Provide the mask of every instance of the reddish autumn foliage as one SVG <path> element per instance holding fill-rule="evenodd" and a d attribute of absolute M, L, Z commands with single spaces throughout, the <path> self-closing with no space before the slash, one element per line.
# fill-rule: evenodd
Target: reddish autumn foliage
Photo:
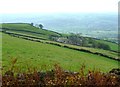
<path fill-rule="evenodd" d="M 78 87 L 79 86 L 84 87 L 89 86 L 96 87 L 100 87 L 100 86 L 104 87 L 108 86 L 109 87 L 120 87 L 120 76 L 114 73 L 108 73 L 106 74 L 99 71 L 89 71 L 88 74 L 85 74 L 84 71 L 84 67 L 81 68 L 80 72 L 73 72 L 65 71 L 60 67 L 57 65 L 55 65 L 55 68 L 53 70 L 45 72 L 38 72 L 34 70 L 34 72 L 32 73 L 18 73 L 16 76 L 11 70 L 6 72 L 2 77 L 2 87 L 7 87 L 5 86 L 14 87 L 34 87 L 43 86 L 41 87 L 55 86 L 59 87 L 60 86 L 68 86 L 72 87 L 74 86 Z"/>

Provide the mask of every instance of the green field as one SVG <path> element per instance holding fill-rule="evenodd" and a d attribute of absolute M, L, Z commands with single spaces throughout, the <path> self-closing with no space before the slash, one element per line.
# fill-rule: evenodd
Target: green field
<path fill-rule="evenodd" d="M 10 30 L 7 30 L 7 32 L 11 32 L 15 34 L 17 34 L 31 36 L 42 38 L 43 39 L 38 39 L 42 42 L 37 42 L 33 41 L 25 40 L 24 39 L 15 37 L 5 34 L 2 33 L 2 56 L 2 61 L 3 71 L 7 71 L 11 66 L 11 61 L 15 59 L 17 59 L 17 63 L 16 63 L 14 68 L 15 72 L 25 71 L 29 68 L 28 67 L 32 69 L 35 68 L 39 70 L 48 70 L 53 68 L 54 64 L 58 64 L 64 68 L 65 70 L 78 71 L 79 71 L 82 64 L 84 64 L 86 65 L 86 69 L 95 69 L 100 70 L 104 72 L 107 72 L 114 68 L 118 68 L 118 61 L 105 57 L 98 55 L 94 54 L 96 53 L 100 53 L 113 58 L 118 59 L 118 53 L 106 50 L 99 49 L 95 48 L 84 47 L 66 44 L 56 42 L 48 40 L 50 35 L 58 37 L 62 35 L 63 37 L 64 35 L 63 34 L 59 34 L 59 33 L 43 29 L 40 29 L 29 24 L 25 23 L 5 23 L 4 25 L 3 23 L 1 28 L 6 28 Z M 116 51 L 118 50 L 118 48 L 117 44 L 101 40 L 96 40 L 99 42 L 107 44 L 110 46 L 111 50 Z M 83 49 L 91 52 L 92 53 L 88 53 L 83 51 L 79 51 L 71 49 L 66 48 L 63 46 L 67 46 L 71 48 L 79 49 Z M 53 45 L 51 44 L 57 44 L 61 46 L 59 46 Z M 41 40 L 44 39 L 46 40 Z"/>
<path fill-rule="evenodd" d="M 98 42 L 103 43 L 104 43 L 110 46 L 111 50 L 116 51 L 118 51 L 118 45 L 114 43 L 105 41 L 103 40 L 97 40 Z"/>
<path fill-rule="evenodd" d="M 40 29 L 36 27 L 29 25 L 31 24 L 25 23 L 3 23 L 2 26 L 2 28 L 7 28 L 11 30 L 6 30 L 11 32 L 25 34 L 35 36 L 47 39 L 49 39 L 50 34 L 51 35 L 56 36 L 62 36 L 60 35 L 65 36 L 67 35 L 65 34 L 61 34 L 51 31 L 46 30 L 44 29 Z M 110 46 L 111 50 L 116 51 L 118 51 L 118 45 L 114 43 L 105 41 L 103 40 L 96 40 L 97 42 L 104 43 Z M 14 30 L 22 30 L 33 31 L 31 32 L 17 31 Z M 40 33 L 42 34 L 31 33 L 34 32 Z"/>
<path fill-rule="evenodd" d="M 7 70 L 10 67 L 11 63 L 10 61 L 13 59 L 17 58 L 18 60 L 15 66 L 15 68 L 16 72 L 20 70 L 23 71 L 27 70 L 28 67 L 32 68 L 36 67 L 35 68 L 42 70 L 45 70 L 52 69 L 54 64 L 60 64 L 64 69 L 69 70 L 75 71 L 79 71 L 80 68 L 83 63 L 86 65 L 86 69 L 99 69 L 104 72 L 107 72 L 113 68 L 117 68 L 118 66 L 118 62 L 114 60 L 106 58 L 101 56 L 88 53 L 77 51 L 70 49 L 65 48 L 52 45 L 43 43 L 35 42 L 22 39 L 14 37 L 12 37 L 6 34 L 3 34 L 2 49 L 2 60 L 3 70 Z M 45 67 L 46 65 L 46 69 Z"/>
<path fill-rule="evenodd" d="M 57 42 L 45 40 L 41 40 L 41 42 L 46 43 L 48 43 L 46 42 L 56 44 L 62 47 L 66 46 L 70 48 L 77 49 L 84 50 L 88 51 L 93 54 L 98 53 L 103 54 L 114 59 L 118 59 L 118 53 L 116 52 L 111 51 L 107 50 L 100 49 L 96 48 L 92 48 L 79 46 L 67 44 L 65 44 Z M 83 52 L 84 52 L 84 51 L 83 50 Z"/>
<path fill-rule="evenodd" d="M 50 35 L 59 36 L 61 35 L 55 32 L 51 31 L 50 31 L 43 29 L 38 28 L 30 25 L 31 24 L 23 23 L 6 23 L 4 24 L 3 22 L 2 27 L 3 28 L 11 29 L 6 31 L 10 31 L 19 33 L 31 35 L 39 37 L 42 37 L 48 39 Z M 16 31 L 18 30 L 26 30 L 24 31 Z M 24 32 L 26 31 L 32 31 L 30 32 Z M 36 33 L 40 33 L 41 34 L 36 34 Z M 31 32 L 36 32 L 34 33 Z"/>

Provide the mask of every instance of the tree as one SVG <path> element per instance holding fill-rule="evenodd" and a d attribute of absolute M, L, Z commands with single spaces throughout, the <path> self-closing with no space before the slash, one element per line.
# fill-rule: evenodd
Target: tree
<path fill-rule="evenodd" d="M 87 38 L 83 38 L 82 41 L 82 46 L 88 46 L 88 39 Z"/>
<path fill-rule="evenodd" d="M 102 43 L 99 43 L 98 49 L 99 48 L 101 48 L 105 50 L 110 50 L 110 46 L 106 44 Z"/>
<path fill-rule="evenodd" d="M 39 28 L 43 29 L 43 25 L 41 24 L 39 24 Z"/>
<path fill-rule="evenodd" d="M 68 39 L 70 44 L 79 45 L 81 45 L 82 41 L 81 36 L 77 34 L 72 33 L 67 37 Z"/>
<path fill-rule="evenodd" d="M 110 50 L 110 46 L 104 43 L 97 42 L 95 41 L 92 46 L 95 48 L 98 48 L 106 50 Z"/>
<path fill-rule="evenodd" d="M 33 23 L 29 24 L 32 26 L 35 24 Z"/>
<path fill-rule="evenodd" d="M 92 43 L 92 47 L 94 48 L 98 48 L 98 45 L 99 43 L 95 41 L 93 42 Z"/>

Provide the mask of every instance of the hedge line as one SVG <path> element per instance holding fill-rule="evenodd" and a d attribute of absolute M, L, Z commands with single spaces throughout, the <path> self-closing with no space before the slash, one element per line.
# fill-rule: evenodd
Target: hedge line
<path fill-rule="evenodd" d="M 37 37 L 24 35 L 12 33 L 10 32 L 3 32 L 5 33 L 15 37 L 17 37 L 28 40 L 38 42 L 50 44 L 55 45 L 57 46 L 66 48 L 74 50 L 79 51 L 90 53 L 97 55 L 98 55 L 111 59 L 115 60 L 120 61 L 119 57 L 118 59 L 117 59 L 113 57 L 107 55 L 97 52 L 95 52 L 95 53 L 85 49 L 74 48 L 66 45 L 62 45 L 57 43 L 49 42 L 44 42 L 40 40 L 45 40 L 47 39 L 39 38 Z"/>

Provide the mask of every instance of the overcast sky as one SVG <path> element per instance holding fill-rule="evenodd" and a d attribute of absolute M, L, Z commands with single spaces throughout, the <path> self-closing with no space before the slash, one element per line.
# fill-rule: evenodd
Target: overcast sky
<path fill-rule="evenodd" d="M 0 13 L 47 13 L 52 12 L 50 13 L 55 12 L 55 13 L 62 12 L 117 12 L 118 10 L 118 1 L 120 1 L 120 0 L 0 0 Z"/>

